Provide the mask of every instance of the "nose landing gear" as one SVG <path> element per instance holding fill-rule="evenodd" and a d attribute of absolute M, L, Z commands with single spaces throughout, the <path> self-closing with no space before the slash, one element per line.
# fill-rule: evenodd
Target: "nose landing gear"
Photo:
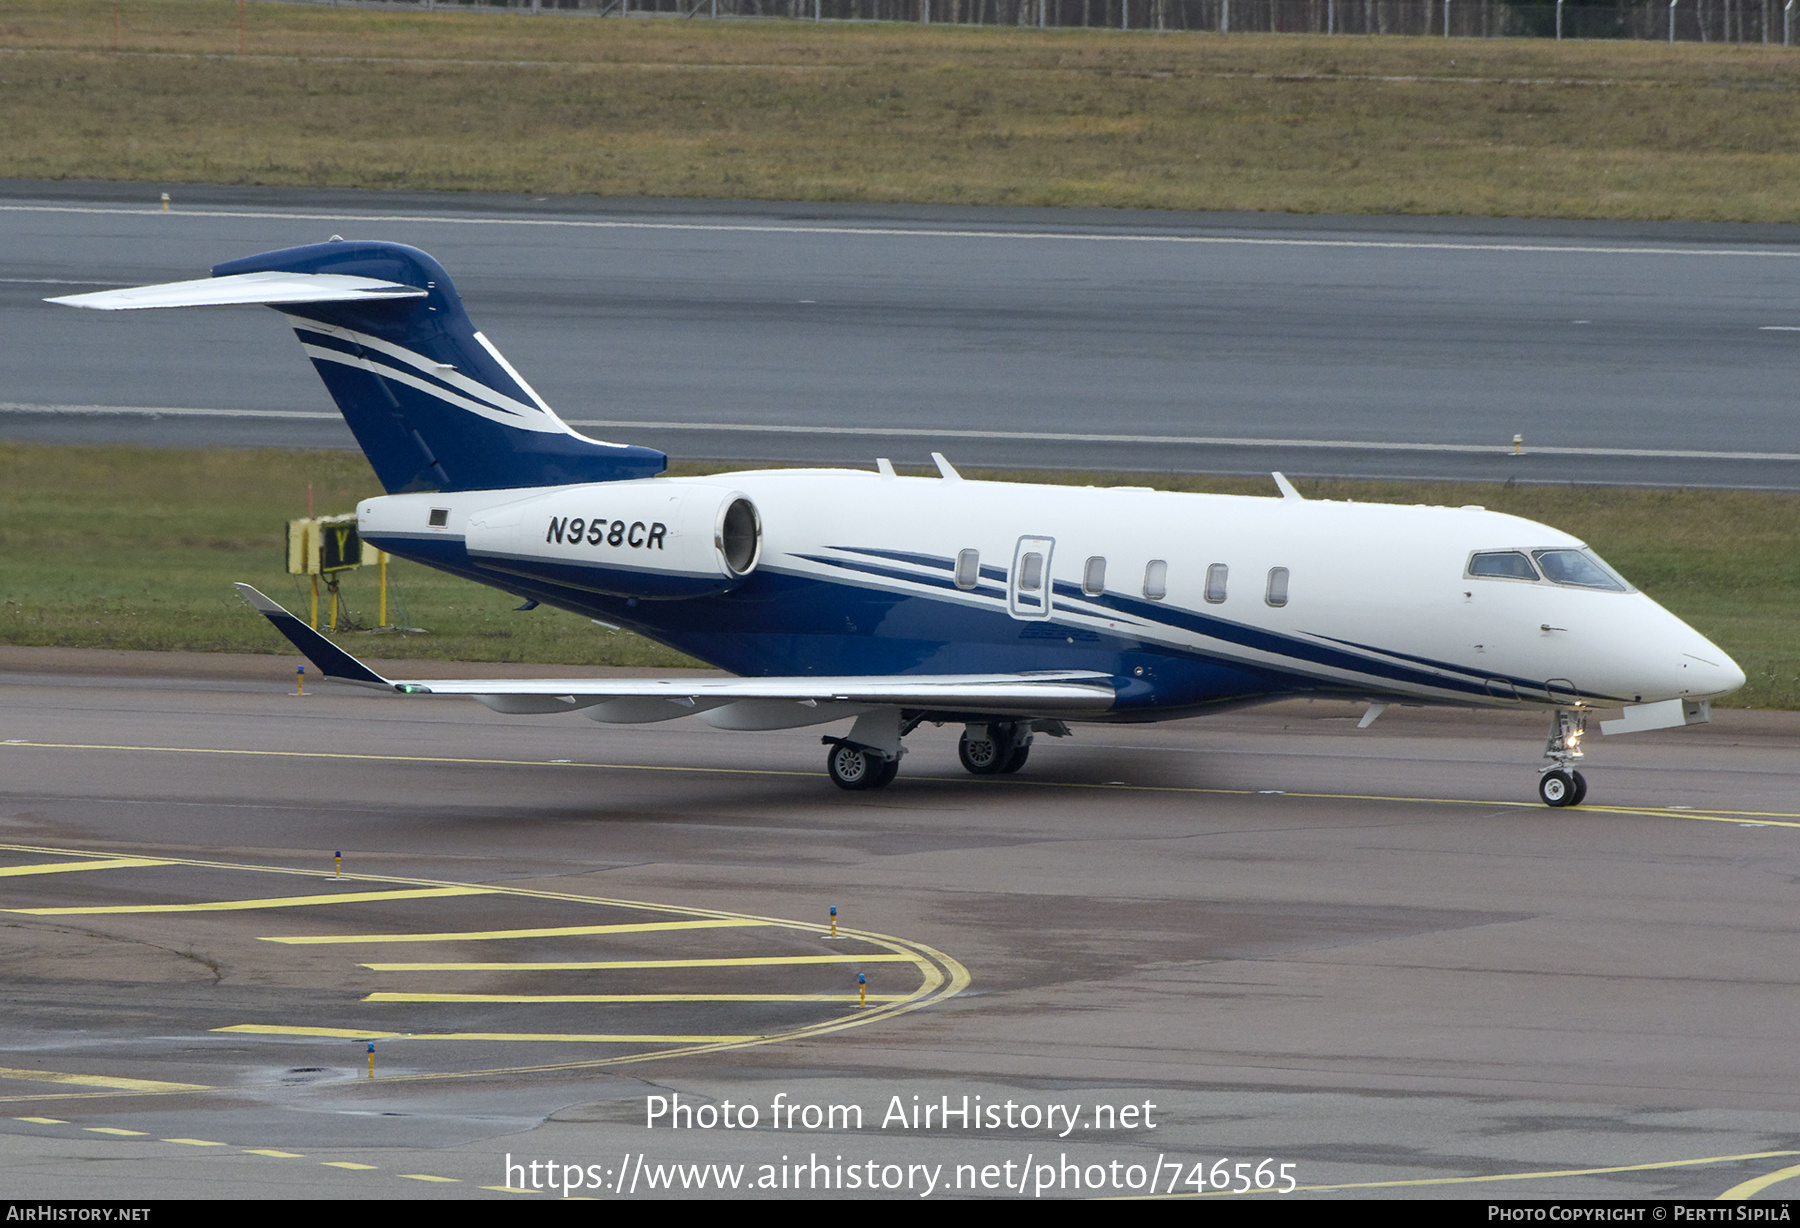
<path fill-rule="evenodd" d="M 1558 709 L 1553 718 L 1551 732 L 1546 745 L 1545 756 L 1551 762 L 1540 769 L 1539 796 L 1545 804 L 1553 808 L 1580 805 L 1587 793 L 1587 783 L 1582 773 L 1574 769 L 1574 763 L 1584 757 L 1579 745 L 1586 728 L 1586 711 L 1581 709 Z"/>

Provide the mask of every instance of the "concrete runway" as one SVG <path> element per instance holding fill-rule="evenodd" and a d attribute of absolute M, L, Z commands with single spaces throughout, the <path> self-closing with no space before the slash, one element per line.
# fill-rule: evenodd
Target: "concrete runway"
<path fill-rule="evenodd" d="M 278 316 L 244 309 L 104 315 L 45 307 L 41 298 L 111 285 L 193 278 L 225 258 L 342 235 L 407 241 L 435 253 L 452 272 L 477 323 L 560 411 L 592 434 L 660 447 L 677 457 L 869 464 L 877 454 L 920 463 L 935 449 L 964 464 L 1014 467 L 1667 484 L 1800 488 L 1800 228 L 1775 226 L 1233 215 L 477 196 L 172 186 L 174 212 L 157 209 L 158 185 L 0 183 L 0 440 L 349 447 L 349 436 Z"/>
<path fill-rule="evenodd" d="M 1791 900 L 1800 865 L 1800 715 L 1722 711 L 1713 725 L 1589 742 L 1590 805 L 1552 812 L 1532 795 L 1542 724 L 1535 715 L 1394 710 L 1360 733 L 1353 705 L 1299 702 L 1161 727 L 1080 728 L 1069 742 L 1041 739 L 1019 777 L 970 778 L 955 765 L 954 730 L 921 729 L 892 789 L 847 795 L 827 783 L 815 731 L 733 735 L 688 722 L 613 730 L 566 718 L 501 718 L 473 704 L 335 690 L 294 698 L 291 660 L 6 649 L 0 649 L 0 900 L 6 931 L 0 1170 L 10 1197 L 560 1197 L 530 1188 L 576 1164 L 585 1194 L 667 1196 L 653 1181 L 790 1179 L 872 1179 L 894 1196 L 930 1197 L 1138 1193 L 1264 1169 L 1305 1197 L 1714 1197 L 1800 1163 L 1800 959 Z M 889 1112 L 969 1099 L 1016 1116 L 993 1130 L 902 1126 Z M 755 1106 L 754 1128 L 646 1128 L 647 1097 L 691 1107 Z M 853 1003 L 855 972 L 868 976 L 869 1007 Z M 367 1037 L 375 1038 L 378 1079 L 364 1078 Z"/>

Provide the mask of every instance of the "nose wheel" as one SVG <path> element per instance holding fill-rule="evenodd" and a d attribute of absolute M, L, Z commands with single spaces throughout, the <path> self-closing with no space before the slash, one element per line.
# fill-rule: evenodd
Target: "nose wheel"
<path fill-rule="evenodd" d="M 1588 784 L 1581 772 L 1556 769 L 1541 774 L 1539 785 L 1540 798 L 1547 805 L 1553 807 L 1563 807 L 1579 805 L 1585 798 Z"/>
<path fill-rule="evenodd" d="M 1545 757 L 1551 762 L 1540 770 L 1539 795 L 1544 804 L 1553 807 L 1567 807 L 1581 804 L 1587 793 L 1587 783 L 1582 773 L 1574 768 L 1573 764 L 1584 756 L 1579 745 L 1585 732 L 1586 714 L 1584 710 L 1558 709 L 1553 718 L 1550 735 L 1546 744 Z"/>

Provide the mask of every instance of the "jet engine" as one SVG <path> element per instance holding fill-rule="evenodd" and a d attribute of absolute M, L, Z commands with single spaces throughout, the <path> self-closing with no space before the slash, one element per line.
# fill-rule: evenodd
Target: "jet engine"
<path fill-rule="evenodd" d="M 470 513 L 465 530 L 465 546 L 471 558 L 493 569 L 611 595 L 653 600 L 700 597 L 730 591 L 754 571 L 761 554 L 763 526 L 750 498 L 729 488 L 653 480 L 563 488 L 539 496 Z"/>

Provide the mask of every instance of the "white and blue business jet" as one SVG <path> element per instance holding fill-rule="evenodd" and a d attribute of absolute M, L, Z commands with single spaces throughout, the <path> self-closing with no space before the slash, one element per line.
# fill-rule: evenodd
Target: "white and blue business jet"
<path fill-rule="evenodd" d="M 1575 766 L 1591 708 L 1622 707 L 1608 734 L 1706 721 L 1710 699 L 1740 688 L 1746 675 L 1724 652 L 1622 579 L 1580 541 L 1543 525 L 1474 507 L 1395 506 L 1306 500 L 1277 473 L 1278 498 L 969 482 L 937 454 L 938 478 L 898 477 L 885 459 L 872 471 L 807 469 L 666 478 L 663 452 L 588 439 L 568 427 L 471 322 L 445 270 L 426 253 L 399 244 L 333 241 L 226 262 L 196 281 L 50 299 L 101 310 L 262 303 L 285 313 L 388 493 L 358 506 L 362 538 L 396 555 L 611 625 L 627 627 L 737 675 L 721 679 L 391 680 L 377 674 L 248 585 L 240 591 L 329 678 L 414 695 L 468 695 L 502 713 L 578 712 L 599 723 L 654 722 L 693 715 L 721 729 L 774 730 L 853 720 L 846 734 L 825 738 L 830 779 L 845 789 L 879 788 L 894 780 L 908 734 L 924 721 L 962 723 L 961 763 L 975 774 L 1019 771 L 1037 734 L 1065 737 L 1072 722 L 1157 722 L 1299 694 L 1366 700 L 1365 727 L 1388 703 L 1543 709 L 1553 716 L 1538 792 L 1552 807 L 1579 804 L 1587 784 Z"/>

